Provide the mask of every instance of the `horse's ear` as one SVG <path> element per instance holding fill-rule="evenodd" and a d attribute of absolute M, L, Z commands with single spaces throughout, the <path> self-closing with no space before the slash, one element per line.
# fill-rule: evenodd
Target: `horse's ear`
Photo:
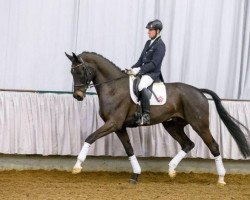
<path fill-rule="evenodd" d="M 65 52 L 65 54 L 69 59 L 72 63 L 74 61 L 74 57 L 69 55 Z"/>
<path fill-rule="evenodd" d="M 72 52 L 74 60 L 74 61 L 79 62 L 80 62 L 80 61 L 76 55 L 76 54 Z"/>

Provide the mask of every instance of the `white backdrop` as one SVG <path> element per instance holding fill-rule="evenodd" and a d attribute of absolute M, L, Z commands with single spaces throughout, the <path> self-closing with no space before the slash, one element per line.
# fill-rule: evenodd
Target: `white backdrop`
<path fill-rule="evenodd" d="M 250 34 L 250 4 L 248 0 L 123 0 L 35 0 L 0 0 L 0 88 L 47 90 L 57 90 L 70 91 L 72 86 L 72 79 L 69 71 L 70 63 L 64 55 L 64 51 L 80 53 L 84 51 L 93 51 L 103 55 L 122 68 L 129 67 L 136 62 L 147 39 L 145 26 L 148 21 L 158 17 L 164 25 L 162 37 L 166 44 L 167 50 L 162 69 L 164 77 L 166 82 L 181 81 L 199 87 L 211 89 L 218 93 L 221 98 L 250 99 L 250 66 L 249 62 L 250 52 L 249 38 Z"/>

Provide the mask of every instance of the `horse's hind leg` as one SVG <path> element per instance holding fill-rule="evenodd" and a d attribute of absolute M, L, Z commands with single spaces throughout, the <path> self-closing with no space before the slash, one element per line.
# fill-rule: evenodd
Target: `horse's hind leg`
<path fill-rule="evenodd" d="M 139 164 L 135 155 L 134 154 L 133 148 L 130 141 L 128 134 L 125 127 L 122 129 L 116 132 L 116 133 L 124 147 L 125 150 L 128 156 L 133 169 L 133 173 L 130 179 L 130 183 L 135 184 L 137 183 L 138 179 L 138 177 L 141 173 L 141 168 Z"/>
<path fill-rule="evenodd" d="M 164 127 L 168 132 L 181 146 L 182 150 L 170 161 L 169 166 L 169 175 L 172 179 L 173 178 L 176 176 L 176 172 L 175 170 L 179 163 L 194 146 L 194 144 L 186 135 L 184 131 L 184 127 L 188 124 L 185 121 L 179 118 L 174 118 L 174 119 L 170 121 L 166 121 L 162 123 Z"/>
<path fill-rule="evenodd" d="M 192 123 L 190 124 L 195 131 L 197 132 L 209 149 L 215 158 L 215 162 L 218 175 L 219 175 L 218 184 L 222 186 L 226 184 L 224 181 L 225 172 L 226 172 L 223 164 L 221 154 L 220 156 L 219 146 L 212 136 L 210 131 L 209 126 L 208 119 L 204 120 L 200 120 L 199 122 Z"/>

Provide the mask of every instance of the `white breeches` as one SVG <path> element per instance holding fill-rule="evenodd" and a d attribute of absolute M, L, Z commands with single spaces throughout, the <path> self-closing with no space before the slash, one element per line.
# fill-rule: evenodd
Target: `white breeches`
<path fill-rule="evenodd" d="M 138 90 L 141 91 L 145 88 L 146 88 L 152 84 L 153 83 L 153 79 L 151 77 L 147 75 L 143 75 L 138 86 Z"/>

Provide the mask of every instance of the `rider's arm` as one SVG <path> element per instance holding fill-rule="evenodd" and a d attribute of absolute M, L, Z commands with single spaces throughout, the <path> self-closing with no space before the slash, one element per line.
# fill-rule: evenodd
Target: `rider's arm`
<path fill-rule="evenodd" d="M 142 64 L 142 53 L 139 59 L 136 64 L 135 64 L 130 68 L 136 68 L 141 66 Z"/>
<path fill-rule="evenodd" d="M 136 64 L 135 64 L 130 68 L 136 68 L 141 66 L 143 62 L 142 63 L 143 60 L 144 52 L 147 46 L 149 45 L 150 41 L 149 39 L 146 43 L 142 52 L 139 59 Z"/>

